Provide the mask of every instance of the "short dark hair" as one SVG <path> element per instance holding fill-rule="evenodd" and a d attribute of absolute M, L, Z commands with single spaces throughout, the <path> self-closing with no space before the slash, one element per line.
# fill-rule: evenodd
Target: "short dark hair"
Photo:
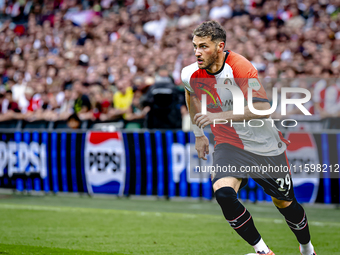
<path fill-rule="evenodd" d="M 80 123 L 81 121 L 76 113 L 74 113 L 68 117 L 67 122 L 68 122 L 73 119 L 74 120 Z"/>
<path fill-rule="evenodd" d="M 226 32 L 225 30 L 219 22 L 215 21 L 206 21 L 199 25 L 193 32 L 193 36 L 204 37 L 211 37 L 211 40 L 215 42 L 218 41 L 223 41 L 225 44 L 226 40 Z"/>

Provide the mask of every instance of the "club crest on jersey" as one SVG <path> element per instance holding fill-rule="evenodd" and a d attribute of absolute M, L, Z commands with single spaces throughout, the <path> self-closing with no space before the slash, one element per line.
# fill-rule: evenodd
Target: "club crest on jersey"
<path fill-rule="evenodd" d="M 233 85 L 232 80 L 230 78 L 226 78 L 223 83 L 229 85 Z"/>

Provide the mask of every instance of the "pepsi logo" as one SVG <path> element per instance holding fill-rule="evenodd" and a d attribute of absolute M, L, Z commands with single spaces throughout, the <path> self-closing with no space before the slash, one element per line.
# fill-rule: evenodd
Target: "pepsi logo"
<path fill-rule="evenodd" d="M 125 174 L 126 170 L 125 153 L 124 142 L 120 132 L 88 132 L 87 134 L 85 148 L 85 171 L 87 186 L 89 193 L 101 193 L 122 195 L 125 184 Z"/>
<path fill-rule="evenodd" d="M 317 146 L 315 141 L 313 135 L 308 133 L 288 133 L 286 139 L 291 141 L 291 144 L 287 148 L 286 152 L 290 165 L 292 166 L 291 171 L 294 187 L 295 196 L 299 202 L 312 203 L 315 201 L 317 194 L 319 186 L 319 179 L 320 173 L 316 171 L 309 171 L 308 167 L 312 166 L 316 166 L 320 164 Z"/>

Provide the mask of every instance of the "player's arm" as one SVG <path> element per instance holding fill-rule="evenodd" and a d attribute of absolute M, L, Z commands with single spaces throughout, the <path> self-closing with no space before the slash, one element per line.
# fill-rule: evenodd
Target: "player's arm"
<path fill-rule="evenodd" d="M 196 149 L 198 153 L 198 157 L 203 159 L 206 160 L 206 154 L 209 154 L 209 141 L 207 137 L 204 134 L 203 130 L 196 125 L 194 121 L 194 118 L 196 114 L 200 113 L 201 105 L 201 103 L 197 97 L 192 93 L 190 93 L 186 88 L 185 93 L 185 99 L 186 103 L 190 116 L 191 121 L 193 126 L 193 131 L 195 135 L 196 139 L 195 144 L 195 149 Z"/>
<path fill-rule="evenodd" d="M 201 104 L 201 103 L 197 97 L 191 93 L 186 89 L 185 92 L 185 99 L 186 103 L 190 116 L 192 124 L 195 124 L 194 120 L 194 116 L 198 113 L 200 112 Z"/>
<path fill-rule="evenodd" d="M 221 123 L 225 123 L 227 120 L 230 124 L 230 121 L 235 122 L 240 122 L 247 121 L 252 119 L 267 118 L 270 116 L 268 115 L 258 115 L 251 112 L 248 106 L 245 106 L 244 111 L 244 115 L 235 115 L 234 116 L 233 111 L 229 111 L 214 113 L 208 112 L 204 115 L 200 113 L 198 113 L 194 116 L 194 120 L 197 126 L 203 128 L 215 122 L 215 124 Z M 271 105 L 267 102 L 254 102 L 253 105 L 255 109 L 260 110 L 269 110 Z"/>

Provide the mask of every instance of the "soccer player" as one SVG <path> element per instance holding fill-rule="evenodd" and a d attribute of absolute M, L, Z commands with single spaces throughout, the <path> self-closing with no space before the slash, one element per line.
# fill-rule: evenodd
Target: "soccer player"
<path fill-rule="evenodd" d="M 256 115 L 251 112 L 246 103 L 248 96 L 248 87 L 252 87 L 252 102 L 255 109 L 260 110 L 269 110 L 270 106 L 264 89 L 258 79 L 257 71 L 251 63 L 244 57 L 230 50 L 224 51 L 226 40 L 226 33 L 223 27 L 216 21 L 206 21 L 196 28 L 193 33 L 193 41 L 194 53 L 198 61 L 182 69 L 181 77 L 186 89 L 186 99 L 193 125 L 193 130 L 196 138 L 195 145 L 199 158 L 205 159 L 209 151 L 209 142 L 202 129 L 206 126 L 212 124 L 211 129 L 215 137 L 215 148 L 213 156 L 213 164 L 216 168 L 229 165 L 235 167 L 238 171 L 215 171 L 212 177 L 213 188 L 218 202 L 226 219 L 232 228 L 246 241 L 254 248 L 256 253 L 271 255 L 275 254 L 268 248 L 255 226 L 252 217 L 248 211 L 237 199 L 237 191 L 247 183 L 248 174 L 259 184 L 263 187 L 264 191 L 272 197 L 273 202 L 285 219 L 288 225 L 296 237 L 300 245 L 300 251 L 302 255 L 316 255 L 311 242 L 307 218 L 304 210 L 295 198 L 293 188 L 289 166 L 285 151 L 289 141 L 285 140 L 280 132 L 274 125 L 269 116 Z M 233 97 L 230 89 L 215 84 L 227 84 L 238 87 L 242 92 L 241 96 L 244 101 L 244 115 L 233 115 Z M 281 170 L 277 174 L 273 171 L 263 172 L 244 172 L 244 166 L 266 166 L 270 167 L 281 166 Z M 200 113 L 202 95 L 206 95 L 207 114 Z M 247 123 L 248 119 L 259 121 L 260 118 L 263 122 L 259 127 L 250 127 Z M 215 124 L 213 120 L 219 120 L 226 124 Z M 231 121 L 235 125 L 230 125 Z"/>

